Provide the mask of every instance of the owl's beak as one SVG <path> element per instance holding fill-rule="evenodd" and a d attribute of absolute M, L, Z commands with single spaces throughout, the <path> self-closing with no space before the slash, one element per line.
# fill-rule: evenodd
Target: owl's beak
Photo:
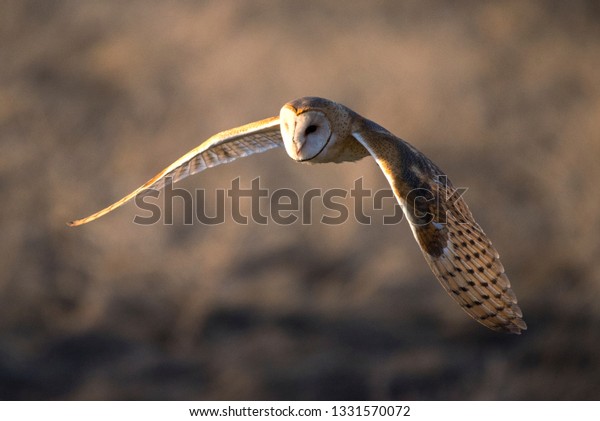
<path fill-rule="evenodd" d="M 296 137 L 294 137 L 293 141 L 296 151 L 296 155 L 299 156 L 301 151 L 306 144 L 306 139 L 304 139 L 304 142 L 303 142 Z"/>

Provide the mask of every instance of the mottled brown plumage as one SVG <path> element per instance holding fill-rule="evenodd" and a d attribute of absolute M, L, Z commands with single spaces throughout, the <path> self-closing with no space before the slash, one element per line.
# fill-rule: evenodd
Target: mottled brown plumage
<path fill-rule="evenodd" d="M 323 98 L 304 97 L 283 105 L 279 117 L 274 117 L 219 133 L 182 157 L 137 189 L 112 205 L 88 217 L 69 223 L 72 227 L 89 222 L 115 209 L 146 189 L 164 187 L 166 182 L 173 182 L 211 167 L 245 156 L 283 145 L 290 157 L 299 162 L 318 163 L 354 161 L 372 154 L 386 177 L 409 222 L 412 231 L 429 266 L 443 287 L 464 311 L 480 323 L 493 330 L 519 334 L 527 328 L 515 296 L 495 248 L 474 219 L 460 193 L 437 166 L 413 146 L 376 124 L 342 105 Z"/>
<path fill-rule="evenodd" d="M 518 334 L 527 328 L 517 301 L 496 250 L 481 228 L 475 221 L 459 191 L 454 188 L 446 175 L 424 155 L 411 145 L 383 129 L 367 132 L 368 126 L 357 124 L 354 135 L 372 154 L 383 171 L 406 215 L 414 235 L 428 264 L 444 288 L 466 313 L 490 329 Z"/>

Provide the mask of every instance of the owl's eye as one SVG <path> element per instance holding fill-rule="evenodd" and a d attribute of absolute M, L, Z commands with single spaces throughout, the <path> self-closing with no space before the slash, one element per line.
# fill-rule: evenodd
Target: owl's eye
<path fill-rule="evenodd" d="M 309 125 L 305 130 L 305 136 L 306 136 L 316 131 L 317 131 L 318 127 L 319 126 L 313 125 Z"/>

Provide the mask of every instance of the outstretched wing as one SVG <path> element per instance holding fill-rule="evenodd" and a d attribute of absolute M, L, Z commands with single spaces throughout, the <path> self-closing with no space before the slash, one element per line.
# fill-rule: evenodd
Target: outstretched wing
<path fill-rule="evenodd" d="M 481 228 L 475 221 L 459 191 L 455 189 L 442 171 L 431 161 L 414 147 L 366 119 L 356 126 L 353 135 L 373 156 L 388 180 L 409 222 L 414 235 L 429 266 L 443 287 L 464 311 L 480 323 L 493 330 L 519 334 L 527 328 L 516 298 L 496 250 Z"/>
<path fill-rule="evenodd" d="M 283 145 L 279 124 L 279 117 L 273 117 L 219 133 L 213 136 L 194 149 L 184 155 L 134 191 L 113 204 L 87 217 L 67 223 L 71 226 L 78 226 L 94 220 L 119 207 L 147 189 L 162 189 L 168 183 L 173 183 L 188 176 L 218 165 L 230 162 L 236 159 L 256 153 L 263 152 Z"/>

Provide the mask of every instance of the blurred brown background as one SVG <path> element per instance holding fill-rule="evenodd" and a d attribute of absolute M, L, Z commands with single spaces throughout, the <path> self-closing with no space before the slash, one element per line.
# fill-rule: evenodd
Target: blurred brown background
<path fill-rule="evenodd" d="M 366 1 L 362 2 L 232 1 L 8 1 L 0 4 L 0 268 L 0 398 L 13 399 L 600 399 L 600 221 L 599 169 L 600 147 L 600 13 L 599 2 Z M 467 317 L 440 287 L 426 265 L 406 223 L 397 226 L 361 225 L 352 220 L 341 226 L 233 224 L 184 226 L 179 213 L 173 226 L 132 224 L 137 209 L 131 204 L 98 221 L 75 230 L 64 222 L 91 213 L 124 195 L 213 133 L 276 114 L 283 103 L 306 94 L 336 99 L 413 143 L 449 174 L 455 185 L 470 187 L 465 199 L 501 254 L 530 329 L 520 337 L 490 332 Z M 278 149 L 205 172 L 178 184 L 186 188 L 226 188 L 238 175 L 244 187 L 259 175 L 264 188 L 290 187 L 300 194 L 314 187 L 351 189 L 354 179 L 364 176 L 365 188 L 388 188 L 372 158 L 355 164 L 299 166 Z"/>

